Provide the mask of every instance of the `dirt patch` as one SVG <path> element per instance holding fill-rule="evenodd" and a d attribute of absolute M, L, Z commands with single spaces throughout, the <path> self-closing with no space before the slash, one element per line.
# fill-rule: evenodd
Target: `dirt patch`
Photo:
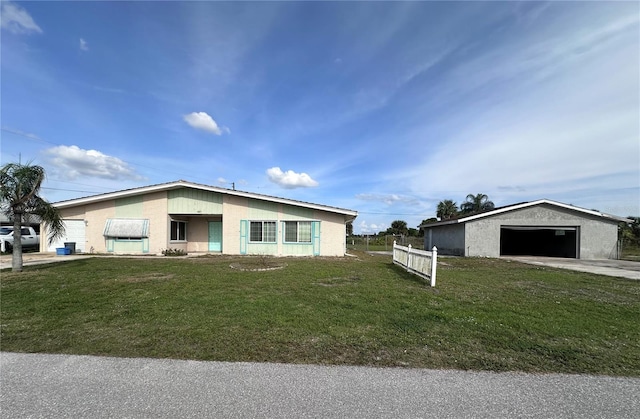
<path fill-rule="evenodd" d="M 243 262 L 237 262 L 229 265 L 232 269 L 236 269 L 242 271 L 253 271 L 257 272 L 264 271 L 270 271 L 282 269 L 288 265 L 285 263 L 276 263 L 272 262 L 266 263 L 255 262 L 251 263 Z"/>
<path fill-rule="evenodd" d="M 339 277 L 325 278 L 313 283 L 316 285 L 328 287 L 339 286 L 348 284 L 356 282 L 362 279 L 358 276 L 355 275 L 347 277 Z"/>

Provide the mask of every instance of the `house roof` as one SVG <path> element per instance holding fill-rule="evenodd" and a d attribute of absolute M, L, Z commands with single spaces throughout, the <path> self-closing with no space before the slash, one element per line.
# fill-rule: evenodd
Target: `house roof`
<path fill-rule="evenodd" d="M 172 182 L 152 185 L 84 197 L 70 200 L 60 201 L 52 204 L 58 208 L 68 208 L 77 206 L 120 198 L 141 195 L 153 192 L 165 191 L 183 188 L 189 188 L 230 195 L 296 206 L 347 215 L 349 222 L 357 217 L 357 211 L 341 208 L 311 203 L 283 198 L 219 187 L 189 182 L 184 180 L 180 180 Z"/>
<path fill-rule="evenodd" d="M 526 202 L 500 207 L 489 211 L 478 213 L 456 219 L 440 221 L 435 223 L 428 223 L 420 225 L 419 228 L 428 228 L 445 225 L 460 224 L 482 218 L 490 217 L 498 214 L 544 204 L 566 209 L 616 222 L 630 222 L 632 221 L 626 218 L 600 212 L 600 211 L 586 209 L 579 207 L 546 199 L 539 200 Z"/>

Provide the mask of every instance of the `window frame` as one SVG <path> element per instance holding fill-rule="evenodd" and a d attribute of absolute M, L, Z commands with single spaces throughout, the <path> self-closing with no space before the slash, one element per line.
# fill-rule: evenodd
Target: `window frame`
<path fill-rule="evenodd" d="M 187 231 L 187 226 L 188 222 L 183 220 L 177 220 L 171 219 L 170 222 L 169 234 L 169 238 L 170 242 L 188 242 Z M 175 239 L 173 235 L 174 233 L 174 222 L 176 226 L 176 234 Z M 182 223 L 183 227 L 181 230 L 179 227 Z M 180 239 L 182 231 L 183 238 Z"/>
<path fill-rule="evenodd" d="M 248 231 L 248 243 L 257 243 L 272 244 L 277 243 L 277 221 L 273 220 L 249 220 Z M 260 224 L 260 228 L 261 240 L 254 240 L 254 232 L 252 228 L 254 224 Z M 265 224 L 273 225 L 273 241 L 265 240 L 270 237 L 264 237 L 271 232 L 266 232 Z"/>
<path fill-rule="evenodd" d="M 299 220 L 295 221 L 291 220 L 292 221 L 283 221 L 284 227 L 283 242 L 287 244 L 312 244 L 313 240 L 313 222 L 309 220 Z M 295 223 L 296 235 L 296 240 L 294 241 L 289 240 L 287 236 L 288 232 L 287 230 L 287 226 Z M 308 240 L 301 240 L 301 231 L 300 226 L 301 222 L 308 225 Z"/>

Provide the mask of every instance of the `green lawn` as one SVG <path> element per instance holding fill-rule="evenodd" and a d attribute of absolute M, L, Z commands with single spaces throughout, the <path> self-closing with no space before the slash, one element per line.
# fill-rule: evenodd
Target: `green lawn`
<path fill-rule="evenodd" d="M 636 245 L 627 245 L 623 247 L 622 252 L 621 259 L 625 260 L 636 261 L 640 261 L 640 246 Z"/>
<path fill-rule="evenodd" d="M 436 289 L 392 264 L 389 256 L 375 256 L 359 253 L 357 258 L 297 258 L 275 259 L 254 257 L 162 258 L 135 259 L 117 258 L 92 258 L 27 268 L 20 274 L 1 272 L 1 350 L 10 351 L 215 360 L 471 369 L 476 370 L 585 373 L 640 377 L 640 282 L 490 259 L 441 258 Z M 245 269 L 287 265 L 280 270 L 253 271 Z"/>

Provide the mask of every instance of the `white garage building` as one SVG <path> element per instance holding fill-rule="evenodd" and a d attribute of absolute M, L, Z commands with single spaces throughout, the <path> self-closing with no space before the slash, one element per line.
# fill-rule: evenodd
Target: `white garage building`
<path fill-rule="evenodd" d="M 426 250 L 436 246 L 440 254 L 448 255 L 489 257 L 510 256 L 541 256 L 586 259 L 618 259 L 618 225 L 622 222 L 630 222 L 629 219 L 544 199 L 497 208 L 493 210 L 456 219 L 420 225 L 425 232 L 424 241 Z"/>

